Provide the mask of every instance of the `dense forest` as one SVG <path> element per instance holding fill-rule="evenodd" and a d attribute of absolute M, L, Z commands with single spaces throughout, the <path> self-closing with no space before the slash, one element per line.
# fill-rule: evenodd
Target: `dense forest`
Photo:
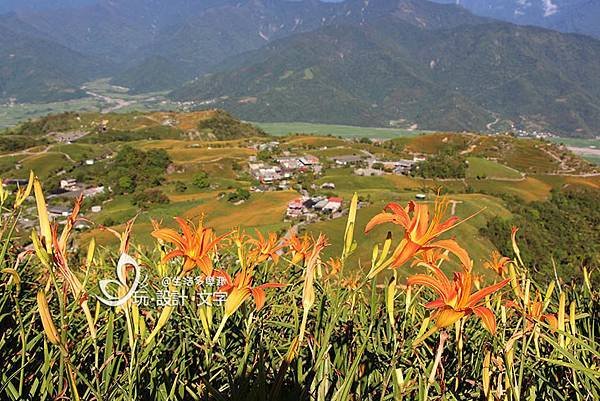
<path fill-rule="evenodd" d="M 540 281 L 550 281 L 557 276 L 566 279 L 581 277 L 582 267 L 587 267 L 589 271 L 600 269 L 600 193 L 594 190 L 581 188 L 570 188 L 560 191 L 554 191 L 548 201 L 540 202 L 524 203 L 518 199 L 506 199 L 514 217 L 508 220 L 495 217 L 481 230 L 503 254 L 510 254 L 512 248 L 509 235 L 512 225 L 520 228 L 519 235 L 524 263 L 530 267 Z"/>
<path fill-rule="evenodd" d="M 412 175 L 424 178 L 455 179 L 458 178 L 465 178 L 468 165 L 465 158 L 453 150 L 449 150 L 433 156 L 424 161 L 417 164 L 414 169 Z"/>

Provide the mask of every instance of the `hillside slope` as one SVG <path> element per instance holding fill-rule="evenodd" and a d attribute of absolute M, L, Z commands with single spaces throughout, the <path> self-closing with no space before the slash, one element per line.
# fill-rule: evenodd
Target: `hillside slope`
<path fill-rule="evenodd" d="M 229 140 L 250 137 L 264 136 L 265 134 L 261 129 L 250 124 L 242 122 L 229 114 L 221 110 L 209 110 L 200 112 L 180 113 L 176 112 L 124 113 L 76 113 L 70 112 L 48 116 L 25 122 L 18 126 L 6 131 L 0 136 L 0 141 L 4 138 L 24 137 L 22 143 L 27 138 L 45 138 L 51 142 L 71 142 L 94 143 L 125 142 L 134 140 L 155 139 Z"/>
<path fill-rule="evenodd" d="M 407 23 L 426 29 L 441 29 L 463 25 L 483 23 L 485 19 L 473 15 L 460 7 L 443 5 L 420 0 L 374 0 L 368 3 L 361 0 L 352 0 L 336 3 L 307 0 L 294 1 L 278 0 L 254 1 L 246 0 L 237 2 L 225 1 L 212 7 L 200 8 L 175 25 L 167 27 L 158 33 L 152 44 L 142 49 L 138 53 L 157 55 L 170 61 L 174 66 L 165 69 L 167 75 L 174 75 L 170 71 L 178 71 L 177 79 L 171 81 L 171 85 L 185 81 L 218 67 L 219 63 L 230 57 L 248 51 L 257 49 L 275 40 L 299 33 L 309 32 L 325 26 L 340 24 L 359 25 L 389 15 Z M 152 85 L 140 86 L 133 77 L 118 73 L 113 79 L 114 83 L 141 91 L 151 89 Z M 136 68 L 155 81 L 162 82 L 163 78 L 153 67 L 154 59 L 140 61 Z M 168 84 L 161 87 L 168 88 Z"/>
<path fill-rule="evenodd" d="M 14 99 L 19 102 L 43 102 L 49 100 L 65 100 L 80 97 L 85 94 L 79 89 L 79 85 L 93 76 L 98 67 L 94 60 L 70 49 L 52 42 L 24 35 L 9 28 L 0 19 L 0 101 L 4 99 Z"/>
<path fill-rule="evenodd" d="M 425 30 L 391 16 L 360 26 L 332 26 L 277 41 L 259 50 L 227 62 L 227 71 L 205 76 L 172 93 L 172 97 L 179 100 L 210 100 L 244 118 L 259 121 L 302 121 L 386 126 L 394 123 L 426 129 L 495 131 L 516 128 L 553 131 L 566 136 L 593 136 L 600 126 L 600 42 L 575 35 L 568 35 L 546 30 L 500 23 L 476 24 L 443 30 Z"/>

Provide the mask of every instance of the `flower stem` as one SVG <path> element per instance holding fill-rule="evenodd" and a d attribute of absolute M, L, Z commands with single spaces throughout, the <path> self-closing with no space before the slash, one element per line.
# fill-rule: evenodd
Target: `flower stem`
<path fill-rule="evenodd" d="M 211 343 L 212 344 L 216 343 L 227 321 L 229 316 L 228 315 L 224 315 L 219 327 L 212 340 Z"/>
<path fill-rule="evenodd" d="M 308 308 L 305 308 L 303 313 L 303 317 L 300 329 L 300 331 L 298 339 L 298 344 L 300 345 L 302 344 L 305 333 L 305 330 L 307 322 L 308 315 L 309 311 Z"/>
<path fill-rule="evenodd" d="M 446 340 L 449 338 L 449 334 L 445 331 L 441 331 L 440 334 L 440 338 L 437 351 L 436 358 L 433 365 L 428 381 L 425 391 L 425 395 L 424 400 L 427 400 L 429 387 L 435 382 L 435 378 L 437 371 L 438 367 L 440 364 L 443 351 Z"/>

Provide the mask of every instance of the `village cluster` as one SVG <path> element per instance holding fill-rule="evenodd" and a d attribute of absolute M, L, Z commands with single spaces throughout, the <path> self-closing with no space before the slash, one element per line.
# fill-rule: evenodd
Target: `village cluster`
<path fill-rule="evenodd" d="M 249 189 L 254 192 L 263 192 L 287 190 L 294 190 L 298 192 L 299 197 L 289 202 L 283 219 L 291 221 L 314 222 L 325 219 L 342 217 L 344 213 L 344 199 L 335 194 L 336 186 L 334 182 L 315 183 L 313 179 L 322 176 L 326 169 L 349 168 L 357 176 L 378 176 L 386 174 L 408 175 L 418 168 L 417 163 L 426 159 L 420 155 L 416 155 L 411 159 L 388 160 L 379 158 L 364 148 L 351 149 L 349 154 L 347 147 L 331 147 L 323 146 L 309 150 L 304 148 L 282 150 L 278 141 L 256 142 L 250 146 L 258 153 L 249 157 L 247 171 L 256 183 Z M 69 176 L 63 171 L 58 173 L 60 185 L 59 189 L 48 195 L 48 211 L 51 217 L 60 223 L 72 213 L 72 200 L 80 196 L 91 198 L 110 192 L 110 188 L 86 185 Z M 4 187 L 12 188 L 27 186 L 27 179 L 5 179 L 2 183 Z M 29 229 L 35 224 L 26 212 L 21 218 L 18 224 L 25 229 Z M 89 206 L 90 213 L 102 213 L 102 201 L 98 201 Z M 73 137 L 68 135 L 56 135 L 56 141 L 69 144 Z M 86 220 L 77 221 L 76 229 L 86 229 L 91 226 Z M 103 160 L 88 159 L 81 162 L 81 166 L 91 166 Z M 111 159 L 112 155 L 106 155 L 102 158 Z M 103 120 L 101 127 L 106 126 Z M 189 147 L 197 147 L 196 143 Z M 311 153 L 319 154 L 320 158 Z"/>
<path fill-rule="evenodd" d="M 288 203 L 286 214 L 286 217 L 292 219 L 297 219 L 301 218 L 308 222 L 316 221 L 320 215 L 330 216 L 332 218 L 336 218 L 342 216 L 342 209 L 343 199 L 339 197 L 316 196 L 312 197 L 307 196 L 303 196 Z"/>
<path fill-rule="evenodd" d="M 55 219 L 60 223 L 73 212 L 72 200 L 81 196 L 85 199 L 94 197 L 104 194 L 106 190 L 104 186 L 92 186 L 79 182 L 74 178 L 64 178 L 60 180 L 60 190 L 55 193 L 47 194 L 48 204 L 47 209 L 50 218 Z M 28 183 L 28 179 L 19 179 L 10 178 L 2 180 L 2 187 L 9 190 L 21 187 L 26 187 Z M 36 224 L 35 219 L 29 219 L 25 213 L 19 220 L 19 226 L 24 229 L 28 229 L 32 227 Z M 79 230 L 90 228 L 90 223 L 84 220 L 79 220 L 74 227 Z M 92 205 L 90 209 L 91 213 L 98 213 L 102 211 L 102 205 Z M 89 166 L 94 165 L 95 160 L 89 159 L 84 161 L 84 164 Z"/>
<path fill-rule="evenodd" d="M 274 141 L 256 145 L 256 150 L 275 154 L 268 161 L 258 161 L 256 157 L 251 158 L 248 165 L 250 174 L 259 183 L 251 189 L 258 192 L 285 190 L 290 189 L 292 181 L 301 175 L 310 172 L 316 177 L 322 174 L 325 165 L 329 168 L 352 168 L 355 175 L 362 176 L 378 176 L 386 174 L 409 175 L 425 157 L 415 155 L 413 159 L 381 160 L 366 150 L 360 149 L 357 154 L 330 156 L 323 162 L 316 156 L 309 154 L 298 154 L 294 155 L 289 151 L 285 151 L 276 156 L 276 151 L 279 146 L 279 142 Z M 336 190 L 335 183 L 326 182 L 318 186 L 314 183 L 308 188 L 298 187 L 301 197 L 288 202 L 285 218 L 289 220 L 301 220 L 307 222 L 317 221 L 321 218 L 336 218 L 343 215 L 343 199 L 336 196 L 310 195 L 309 190 L 314 193 L 320 189 L 324 192 Z M 328 149 L 325 145 L 317 150 L 324 151 Z"/>
<path fill-rule="evenodd" d="M 257 180 L 260 184 L 252 189 L 255 191 L 262 192 L 272 190 L 285 190 L 290 188 L 290 180 L 302 173 L 311 172 L 316 176 L 320 175 L 322 171 L 322 166 L 318 158 L 310 155 L 300 156 L 288 156 L 277 157 L 274 164 L 257 161 L 255 157 L 252 157 L 249 163 L 249 171 L 253 178 Z"/>

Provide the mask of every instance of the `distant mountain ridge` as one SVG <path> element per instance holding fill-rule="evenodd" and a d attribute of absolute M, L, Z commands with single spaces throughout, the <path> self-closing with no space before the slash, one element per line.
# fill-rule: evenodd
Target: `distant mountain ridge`
<path fill-rule="evenodd" d="M 275 40 L 299 33 L 309 32 L 324 26 L 342 24 L 356 25 L 392 13 L 399 19 L 426 28 L 436 29 L 454 26 L 481 23 L 486 20 L 475 16 L 458 7 L 437 5 L 424 0 L 376 0 L 369 2 L 362 0 L 348 0 L 342 3 L 327 3 L 316 0 L 287 1 L 281 0 L 247 0 L 242 2 L 223 1 L 221 5 L 204 9 L 200 12 L 189 17 L 179 25 L 163 31 L 160 37 L 145 52 L 167 59 L 176 64 L 180 74 L 180 81 L 191 79 L 213 69 L 229 57 L 251 50 L 257 49 Z M 134 86 L 125 76 L 117 75 L 114 80 L 115 84 L 132 87 L 140 92 L 147 88 Z M 153 69 L 142 62 L 135 68 L 146 73 L 152 73 Z"/>
<path fill-rule="evenodd" d="M 78 88 L 80 84 L 87 81 L 98 73 L 98 64 L 92 58 L 50 41 L 25 35 L 21 32 L 16 33 L 4 25 L 0 18 L 0 99 L 7 99 L 18 96 L 18 100 L 22 102 L 37 102 L 67 100 L 80 97 L 85 94 Z"/>
<path fill-rule="evenodd" d="M 425 129 L 499 131 L 517 128 L 560 133 L 564 135 L 594 136 L 600 126 L 600 76 L 600 42 L 575 35 L 566 35 L 547 30 L 497 23 L 430 31 L 396 20 L 391 16 L 360 26 L 332 26 L 277 41 L 261 49 L 228 62 L 229 70 L 211 74 L 186 85 L 172 94 L 175 99 L 190 101 L 210 101 L 211 105 L 228 109 L 243 118 L 258 121 L 302 121 L 386 126 L 392 124 L 408 127 L 415 126 Z"/>
<path fill-rule="evenodd" d="M 99 64 L 97 70 L 108 76 L 112 76 L 114 84 L 128 87 L 137 92 L 169 89 L 212 70 L 226 59 L 244 52 L 257 49 L 274 40 L 298 33 L 308 32 L 327 25 L 338 24 L 361 24 L 368 20 L 392 13 L 398 18 L 427 29 L 433 29 L 484 22 L 483 18 L 475 16 L 460 7 L 434 4 L 423 0 L 350 0 L 340 3 L 329 3 L 316 0 L 172 0 L 168 2 L 161 0 L 100 0 L 94 3 L 66 9 L 36 10 L 21 10 L 9 16 L 1 16 L 12 31 L 22 33 L 31 38 L 50 41 L 95 59 Z M 20 98 L 19 93 L 15 92 L 10 96 Z"/>
<path fill-rule="evenodd" d="M 600 132 L 600 82 L 598 40 L 528 27 L 519 27 L 476 15 L 455 4 L 441 4 L 424 0 L 348 0 L 338 3 L 304 0 L 102 0 L 59 9 L 42 10 L 35 7 L 0 16 L 0 76 L 0 104 L 14 98 L 18 102 L 62 100 L 83 96 L 80 86 L 88 80 L 110 77 L 113 84 L 129 88 L 133 92 L 173 91 L 171 96 L 178 100 L 204 101 L 234 111 L 246 119 L 266 121 L 285 120 L 388 126 L 393 125 L 452 130 L 505 130 L 513 127 L 558 132 L 564 135 L 592 136 Z"/>

